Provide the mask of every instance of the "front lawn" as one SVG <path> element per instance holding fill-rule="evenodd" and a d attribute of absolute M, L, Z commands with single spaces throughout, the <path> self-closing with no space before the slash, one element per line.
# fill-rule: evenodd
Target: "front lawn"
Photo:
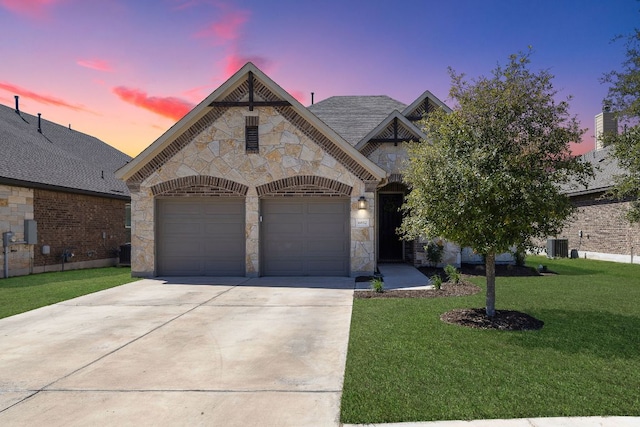
<path fill-rule="evenodd" d="M 578 259 L 549 260 L 543 257 L 529 257 L 526 264 L 534 266 L 542 264 L 558 274 L 532 277 L 498 277 L 496 283 L 496 308 L 522 311 L 546 322 L 540 331 L 511 332 L 473 329 L 442 323 L 440 315 L 455 308 L 484 307 L 484 277 L 471 279 L 483 288 L 480 294 L 465 297 L 384 299 L 355 299 L 354 303 L 340 420 L 345 423 L 378 423 L 387 422 L 567 416 L 625 415 L 640 416 L 640 266 Z"/>
<path fill-rule="evenodd" d="M 0 279 L 0 318 L 6 317 L 87 294 L 117 286 L 137 280 L 131 277 L 130 268 L 123 268 L 110 267 L 104 268 L 45 273 L 26 276 L 12 277 L 5 279 Z"/>

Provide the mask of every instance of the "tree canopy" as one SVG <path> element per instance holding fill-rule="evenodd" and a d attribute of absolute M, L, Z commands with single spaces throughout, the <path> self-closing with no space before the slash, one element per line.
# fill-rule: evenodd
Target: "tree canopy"
<path fill-rule="evenodd" d="M 494 316 L 495 255 L 515 248 L 522 249 L 533 246 L 532 240 L 558 234 L 574 209 L 567 195 L 561 191 L 561 185 L 577 179 L 584 184 L 591 173 L 590 166 L 579 158 L 571 156 L 569 143 L 580 143 L 582 132 L 576 118 L 569 113 L 569 100 L 556 101 L 557 92 L 552 85 L 553 76 L 547 71 L 534 72 L 529 69 L 530 52 L 511 55 L 506 66 L 497 66 L 490 77 L 480 77 L 471 81 L 449 68 L 452 84 L 450 95 L 455 104 L 451 114 L 440 110 L 429 114 L 423 121 L 426 140 L 408 146 L 409 157 L 404 172 L 404 180 L 411 190 L 403 207 L 406 214 L 400 229 L 406 239 L 420 236 L 441 237 L 485 255 L 487 271 L 487 315 Z"/>
<path fill-rule="evenodd" d="M 626 38 L 626 58 L 623 62 L 621 71 L 611 71 L 602 78 L 603 82 L 610 84 L 607 98 L 604 102 L 606 106 L 616 112 L 621 123 L 625 129 L 620 135 L 610 134 L 603 135 L 604 145 L 613 145 L 612 155 L 617 159 L 620 166 L 625 169 L 626 173 L 615 178 L 615 187 L 611 193 L 619 199 L 631 199 L 631 207 L 627 214 L 628 220 L 633 223 L 640 222 L 640 82 L 640 29 Z"/>

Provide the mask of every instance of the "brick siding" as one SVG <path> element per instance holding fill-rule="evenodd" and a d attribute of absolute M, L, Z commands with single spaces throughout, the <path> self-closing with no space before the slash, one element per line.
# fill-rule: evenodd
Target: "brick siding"
<path fill-rule="evenodd" d="M 35 247 L 34 254 L 34 267 L 61 264 L 61 255 L 66 248 L 70 248 L 74 255 L 70 262 L 92 261 L 116 257 L 116 252 L 121 245 L 130 241 L 130 230 L 125 227 L 125 205 L 128 201 L 115 199 L 45 190 L 34 189 L 34 217 L 38 225 L 38 243 Z M 42 255 L 42 245 L 50 245 L 50 255 Z M 103 231 L 106 235 L 103 239 Z"/>
<path fill-rule="evenodd" d="M 636 225 L 631 226 L 623 215 L 629 207 L 630 203 L 614 201 L 602 198 L 602 193 L 573 197 L 573 203 L 579 208 L 575 217 L 562 231 L 557 237 L 562 238 L 567 238 L 569 242 L 569 249 L 578 249 L 582 251 L 588 251 L 613 254 L 630 255 L 632 246 L 635 255 L 640 249 L 640 226 Z M 582 240 L 578 235 L 582 231 Z"/>

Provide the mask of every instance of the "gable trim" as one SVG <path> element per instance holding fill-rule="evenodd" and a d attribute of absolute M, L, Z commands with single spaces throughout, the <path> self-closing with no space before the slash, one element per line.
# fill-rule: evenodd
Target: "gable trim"
<path fill-rule="evenodd" d="M 397 145 L 397 143 L 412 140 L 413 138 L 407 138 L 399 135 L 400 126 L 404 129 L 417 140 L 423 139 L 427 136 L 422 132 L 410 121 L 396 110 L 392 113 L 375 128 L 366 135 L 355 147 L 359 151 L 364 154 L 366 148 L 367 155 L 371 153 L 374 149 L 378 147 L 380 143 L 392 142 Z M 389 126 L 393 126 L 393 136 L 389 138 L 380 137 L 387 129 Z M 368 145 L 375 145 L 372 150 Z"/>

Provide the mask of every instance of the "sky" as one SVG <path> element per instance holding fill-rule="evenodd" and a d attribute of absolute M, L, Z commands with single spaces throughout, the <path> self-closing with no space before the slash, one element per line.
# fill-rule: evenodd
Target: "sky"
<path fill-rule="evenodd" d="M 15 107 L 14 95 L 20 95 L 20 109 L 96 137 L 130 155 L 136 156 L 249 60 L 302 103 L 309 106 L 314 91 L 315 102 L 337 95 L 387 95 L 409 105 L 427 89 L 450 106 L 448 66 L 470 78 L 489 75 L 498 64 L 506 64 L 510 54 L 533 49 L 531 70 L 549 70 L 560 101 L 570 96 L 571 113 L 577 116 L 585 130 L 583 142 L 572 149 L 577 154 L 594 149 L 593 117 L 600 112 L 608 87 L 600 82 L 603 73 L 620 68 L 625 53 L 623 41 L 612 42 L 613 37 L 632 33 L 640 22 L 640 0 L 625 0 L 267 0 L 0 0 L 0 104 Z"/>

